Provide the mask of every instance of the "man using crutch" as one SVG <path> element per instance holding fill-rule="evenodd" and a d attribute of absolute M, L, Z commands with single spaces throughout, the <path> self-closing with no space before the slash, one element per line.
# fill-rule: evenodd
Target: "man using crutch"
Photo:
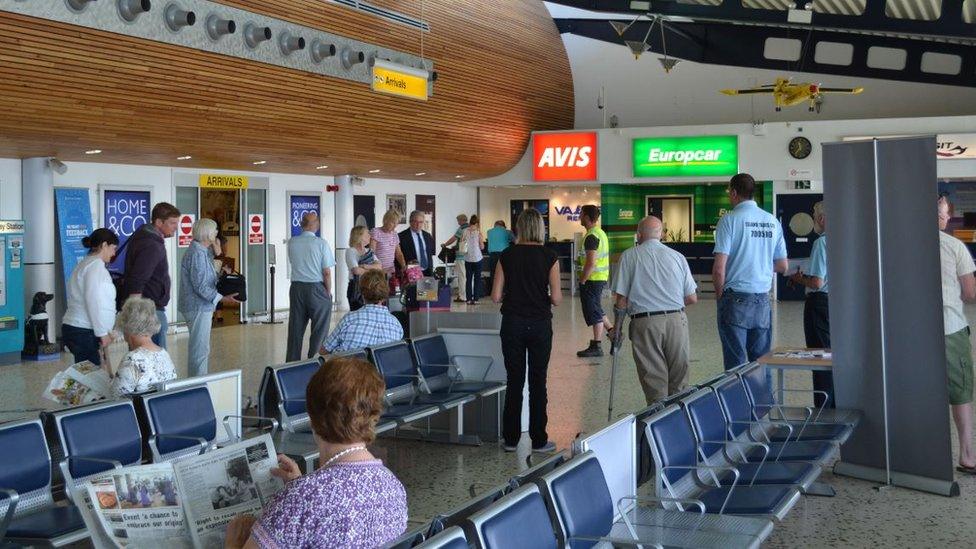
<path fill-rule="evenodd" d="M 615 313 L 627 313 L 630 317 L 629 334 L 639 378 L 648 405 L 682 390 L 687 386 L 690 345 L 687 318 L 683 308 L 697 302 L 696 286 L 686 259 L 678 252 L 661 243 L 663 228 L 661 220 L 653 216 L 647 216 L 638 225 L 638 245 L 625 251 L 621 256 L 613 289 L 615 296 Z"/>

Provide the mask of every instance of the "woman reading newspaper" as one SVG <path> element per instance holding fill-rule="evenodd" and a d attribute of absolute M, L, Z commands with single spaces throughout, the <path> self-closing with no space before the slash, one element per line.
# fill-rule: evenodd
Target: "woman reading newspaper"
<path fill-rule="evenodd" d="M 335 358 L 325 363 L 311 379 L 306 390 L 306 405 L 323 465 L 310 475 L 302 476 L 296 463 L 284 455 L 278 455 L 279 467 L 270 472 L 286 482 L 285 488 L 270 500 L 258 521 L 249 515 L 238 516 L 228 526 L 225 547 L 248 549 L 278 547 L 301 548 L 328 548 L 379 547 L 393 541 L 406 530 L 407 506 L 405 490 L 395 475 L 368 451 L 367 445 L 375 439 L 375 426 L 381 414 L 384 383 L 373 366 L 362 360 L 350 358 Z"/>

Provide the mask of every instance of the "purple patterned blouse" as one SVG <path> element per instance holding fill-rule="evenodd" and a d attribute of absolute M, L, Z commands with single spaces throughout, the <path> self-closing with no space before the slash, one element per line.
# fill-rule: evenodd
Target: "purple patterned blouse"
<path fill-rule="evenodd" d="M 337 463 L 292 481 L 266 505 L 262 517 L 253 528 L 252 537 L 261 548 L 373 548 L 392 542 L 406 530 L 407 518 L 407 500 L 405 490 L 395 475 L 378 460 Z"/>

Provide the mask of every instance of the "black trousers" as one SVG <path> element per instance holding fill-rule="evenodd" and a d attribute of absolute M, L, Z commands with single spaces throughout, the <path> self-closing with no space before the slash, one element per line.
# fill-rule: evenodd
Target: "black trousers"
<path fill-rule="evenodd" d="M 828 294 L 823 292 L 807 293 L 804 310 L 804 331 L 807 348 L 830 348 L 830 333 L 828 299 Z M 812 372 L 814 390 L 823 391 L 829 395 L 828 408 L 835 408 L 834 392 L 832 372 Z M 822 405 L 824 399 L 822 395 L 816 393 L 813 400 L 817 406 Z"/>
<path fill-rule="evenodd" d="M 547 370 L 551 352 L 553 332 L 551 319 L 533 320 L 503 316 L 500 334 L 507 376 L 507 385 L 503 418 L 503 437 L 507 445 L 516 445 L 521 437 L 522 394 L 528 370 L 529 398 L 529 432 L 533 447 L 541 447 L 548 442 L 547 425 Z"/>

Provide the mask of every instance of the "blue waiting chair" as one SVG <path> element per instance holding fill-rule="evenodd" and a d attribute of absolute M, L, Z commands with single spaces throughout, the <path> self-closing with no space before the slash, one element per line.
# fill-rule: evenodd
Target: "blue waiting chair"
<path fill-rule="evenodd" d="M 697 392 L 681 402 L 694 429 L 697 442 L 697 452 L 703 464 L 733 467 L 739 471 L 741 483 L 751 485 L 796 485 L 805 491 L 817 480 L 821 473 L 820 465 L 822 461 L 777 460 L 775 455 L 776 449 L 775 444 L 784 445 L 784 443 L 765 443 L 739 438 L 732 438 L 718 397 L 714 391 L 707 389 Z M 723 485 L 730 485 L 734 476 L 728 472 L 714 474 L 714 478 Z M 761 456 L 758 460 L 749 458 L 754 455 Z"/>
<path fill-rule="evenodd" d="M 115 468 L 141 464 L 142 458 L 142 436 L 133 402 L 129 400 L 117 400 L 52 412 L 47 412 L 56 428 L 60 452 L 64 458 L 60 463 L 60 469 L 64 478 L 68 497 L 72 498 L 77 487 L 89 478 Z"/>
<path fill-rule="evenodd" d="M 484 380 L 493 365 L 493 358 L 489 356 L 467 355 L 457 355 L 451 356 L 448 352 L 443 336 L 437 333 L 425 336 L 411 339 L 410 344 L 417 363 L 421 378 L 431 392 L 475 393 L 481 396 L 490 396 L 505 390 L 506 384 L 502 382 Z M 480 376 L 475 376 L 475 379 L 466 379 L 461 372 L 462 367 L 473 369 L 481 369 Z"/>
<path fill-rule="evenodd" d="M 447 529 L 417 546 L 418 548 L 431 549 L 469 549 L 469 544 L 466 536 L 462 528 L 456 526 Z"/>
<path fill-rule="evenodd" d="M 545 503 L 537 486 L 533 485 L 526 485 L 503 498 L 491 506 L 471 516 L 467 522 L 468 536 L 481 549 L 554 549 L 558 548 L 557 539 Z"/>
<path fill-rule="evenodd" d="M 741 378 L 736 376 L 716 385 L 715 389 L 727 418 L 731 436 L 738 438 L 745 434 L 748 439 L 769 442 L 804 441 L 830 441 L 842 445 L 852 434 L 854 426 L 846 423 L 831 423 L 807 421 L 795 422 L 773 420 L 767 415 L 760 418 L 753 407 Z"/>
<path fill-rule="evenodd" d="M 746 388 L 750 398 L 757 418 L 764 419 L 768 417 L 786 421 L 802 426 L 808 422 L 845 424 L 855 427 L 861 418 L 861 411 L 850 409 L 836 409 L 826 408 L 828 395 L 824 391 L 791 389 L 784 389 L 782 393 L 774 395 L 765 369 L 760 364 L 752 364 L 742 368 L 738 372 Z M 820 407 L 810 406 L 790 406 L 783 403 L 783 399 L 786 393 L 794 393 L 814 395 L 820 393 L 824 398 L 824 402 Z"/>
<path fill-rule="evenodd" d="M 492 505 L 510 492 L 509 486 L 501 485 L 489 489 L 477 496 L 473 495 L 472 499 L 463 502 L 459 507 L 437 515 L 431 521 L 427 536 L 432 536 L 452 527 L 463 526 L 472 515 Z"/>
<path fill-rule="evenodd" d="M 773 528 L 769 520 L 742 517 L 705 516 L 703 503 L 693 500 L 672 500 L 665 498 L 632 496 L 613 502 L 604 472 L 595 454 L 586 451 L 541 478 L 539 483 L 554 522 L 560 547 L 621 546 L 642 546 L 748 548 L 757 548 Z M 699 516 L 683 511 L 664 509 L 658 506 L 639 505 L 648 503 L 680 503 L 698 508 Z"/>
<path fill-rule="evenodd" d="M 383 378 L 386 386 L 385 399 L 386 407 L 380 420 L 394 420 L 401 425 L 433 416 L 442 410 L 441 406 L 447 403 L 421 402 L 417 400 L 419 394 L 415 385 L 419 378 L 415 370 L 408 346 L 405 342 L 401 341 L 369 348 L 369 353 L 373 363 Z M 458 406 L 463 402 L 458 401 Z"/>
<path fill-rule="evenodd" d="M 142 395 L 136 398 L 145 412 L 148 431 L 148 444 L 154 462 L 164 462 L 191 455 L 202 454 L 216 446 L 218 427 L 210 391 L 206 385 L 198 385 Z M 234 414 L 222 417 L 223 427 L 227 434 L 229 443 L 237 442 L 240 437 L 236 436 L 229 422 L 230 418 L 250 419 L 269 425 L 272 437 L 276 434 L 278 423 L 275 419 Z"/>
<path fill-rule="evenodd" d="M 0 526 L 0 539 L 29 546 L 51 546 L 58 547 L 77 542 L 88 537 L 88 533 L 78 509 L 73 504 L 57 505 L 54 501 L 52 491 L 52 462 L 41 421 L 37 419 L 13 421 L 0 426 L 0 470 L 0 512 L 2 519 Z"/>
<path fill-rule="evenodd" d="M 655 491 L 658 496 L 680 499 L 697 499 L 703 503 L 707 513 L 771 517 L 781 520 L 800 498 L 800 492 L 797 487 L 790 485 L 743 485 L 743 477 L 735 467 L 702 464 L 699 459 L 698 442 L 688 418 L 678 405 L 672 405 L 645 420 L 645 427 L 655 464 Z M 732 474 L 731 482 L 726 485 L 714 479 L 717 474 Z"/>

